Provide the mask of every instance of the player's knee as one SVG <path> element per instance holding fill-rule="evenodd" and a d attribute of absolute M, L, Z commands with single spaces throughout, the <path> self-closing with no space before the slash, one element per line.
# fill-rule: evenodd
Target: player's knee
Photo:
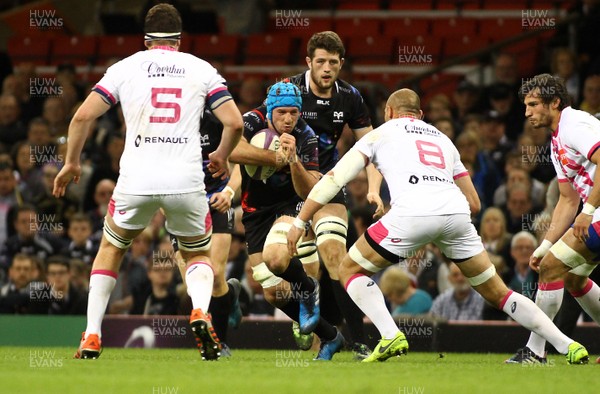
<path fill-rule="evenodd" d="M 280 248 L 266 248 L 263 252 L 263 259 L 270 271 L 276 274 L 284 272 L 287 268 L 290 262 L 290 258 L 288 254 L 284 249 Z"/>
<path fill-rule="evenodd" d="M 584 289 L 588 281 L 588 276 L 582 276 L 574 274 L 567 274 L 564 279 L 564 286 L 569 293 L 577 292 Z"/>
<path fill-rule="evenodd" d="M 252 273 L 253 279 L 257 282 L 262 286 L 266 297 L 267 289 L 276 288 L 283 280 L 272 273 L 265 262 L 263 262 L 252 268 Z"/>

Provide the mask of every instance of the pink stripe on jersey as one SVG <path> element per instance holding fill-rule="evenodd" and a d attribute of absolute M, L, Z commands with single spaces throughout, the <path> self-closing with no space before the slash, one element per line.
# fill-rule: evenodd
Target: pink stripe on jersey
<path fill-rule="evenodd" d="M 112 277 L 116 279 L 117 279 L 118 276 L 116 272 L 109 270 L 92 270 L 90 276 L 93 275 L 103 275 Z"/>
<path fill-rule="evenodd" d="M 152 48 L 148 48 L 152 50 L 157 49 L 162 50 L 175 51 L 179 51 L 175 48 L 170 46 L 164 46 L 160 45 L 162 46 L 153 46 Z"/>
<path fill-rule="evenodd" d="M 95 89 L 97 89 L 103 92 L 108 97 L 110 101 L 114 104 L 117 102 L 113 95 L 106 89 L 103 87 L 97 84 L 95 85 Z"/>
<path fill-rule="evenodd" d="M 559 290 L 564 288 L 564 282 L 562 281 L 555 281 L 557 282 L 545 283 L 539 283 L 538 285 L 538 289 L 541 290 L 546 291 Z"/>
<path fill-rule="evenodd" d="M 208 97 L 209 97 L 221 91 L 227 90 L 227 88 L 225 87 L 217 87 L 219 88 L 215 88 L 215 89 L 208 93 Z"/>
<path fill-rule="evenodd" d="M 382 221 L 378 221 L 378 222 L 367 229 L 367 231 L 369 235 L 377 244 L 380 244 L 382 240 L 386 238 L 388 236 L 389 232 L 381 222 Z"/>
<path fill-rule="evenodd" d="M 211 212 L 208 212 L 205 218 L 205 224 L 204 222 L 205 228 L 205 234 L 209 233 L 212 228 L 212 217 L 210 213 Z"/>
<path fill-rule="evenodd" d="M 596 150 L 600 147 L 600 142 L 597 142 L 590 150 L 587 155 L 588 160 L 591 160 L 592 155 L 594 154 Z"/>
<path fill-rule="evenodd" d="M 594 282 L 591 280 L 589 278 L 585 286 L 582 290 L 571 292 L 571 295 L 574 297 L 579 297 L 583 296 L 589 292 L 592 289 L 593 285 Z"/>
<path fill-rule="evenodd" d="M 468 171 L 466 171 L 461 173 L 460 173 L 454 176 L 453 179 L 455 180 L 462 177 L 467 176 L 469 175 Z"/>
<path fill-rule="evenodd" d="M 113 198 L 110 198 L 109 204 L 108 207 L 108 212 L 109 216 L 113 217 L 114 216 L 115 206 L 115 202 Z"/>

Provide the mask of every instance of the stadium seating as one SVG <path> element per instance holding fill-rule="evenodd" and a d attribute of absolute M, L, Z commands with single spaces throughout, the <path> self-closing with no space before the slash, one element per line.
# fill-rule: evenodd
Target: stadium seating
<path fill-rule="evenodd" d="M 54 38 L 52 46 L 52 53 L 50 63 L 54 65 L 65 63 L 71 63 L 75 65 L 83 65 L 92 64 L 94 61 L 96 56 L 98 44 L 98 37 L 68 36 Z"/>
<path fill-rule="evenodd" d="M 192 45 L 192 53 L 202 58 L 215 60 L 227 65 L 235 64 L 238 63 L 238 56 L 240 48 L 240 37 L 232 35 L 196 35 L 191 37 Z"/>
<path fill-rule="evenodd" d="M 129 35 L 127 36 L 118 35 L 114 36 L 99 36 L 99 43 L 97 60 L 97 64 L 103 64 L 112 59 L 119 58 L 123 58 L 144 49 L 143 37 L 139 35 Z"/>
<path fill-rule="evenodd" d="M 352 60 L 353 64 L 389 64 L 395 52 L 395 43 L 393 38 L 379 35 L 375 36 L 356 37 L 345 39 L 344 40 L 345 45 L 347 45 L 348 58 Z"/>
<path fill-rule="evenodd" d="M 46 38 L 39 36 L 14 36 L 9 39 L 8 44 L 8 53 L 14 63 L 31 62 L 36 65 L 48 65 L 50 51 L 52 44 L 51 38 Z"/>
<path fill-rule="evenodd" d="M 284 65 L 289 64 L 290 60 L 292 44 L 292 40 L 288 36 L 256 34 L 257 35 L 249 35 L 246 41 L 245 56 L 244 64 L 251 65 Z"/>

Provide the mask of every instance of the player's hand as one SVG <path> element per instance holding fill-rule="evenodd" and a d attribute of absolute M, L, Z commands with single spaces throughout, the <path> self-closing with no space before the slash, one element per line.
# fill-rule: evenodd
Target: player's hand
<path fill-rule="evenodd" d="M 376 206 L 376 208 L 375 212 L 373 216 L 373 219 L 378 219 L 382 217 L 384 213 L 384 204 L 379 194 L 377 193 L 371 192 L 367 194 L 367 200 L 369 204 L 372 204 Z"/>
<path fill-rule="evenodd" d="M 541 261 L 543 257 L 537 257 L 532 255 L 530 258 L 529 265 L 530 268 L 534 271 L 538 273 L 539 273 L 540 265 Z"/>
<path fill-rule="evenodd" d="M 209 201 L 210 206 L 218 211 L 218 212 L 223 213 L 227 212 L 231 208 L 232 202 L 232 197 L 230 193 L 222 191 L 224 192 L 220 192 L 214 193 L 211 197 Z"/>
<path fill-rule="evenodd" d="M 589 233 L 588 229 L 592 221 L 593 215 L 588 215 L 581 212 L 576 218 L 573 224 L 573 235 L 577 238 L 583 243 L 585 243 L 589 237 Z"/>
<path fill-rule="evenodd" d="M 218 149 L 208 155 L 210 161 L 207 167 L 212 174 L 213 178 L 227 179 L 230 175 L 229 163 L 227 155 L 222 154 Z"/>
<path fill-rule="evenodd" d="M 287 236 L 288 252 L 291 257 L 297 255 L 297 244 L 301 237 L 302 237 L 304 230 L 292 225 L 289 231 Z"/>
<path fill-rule="evenodd" d="M 296 162 L 297 158 L 296 153 L 296 142 L 295 137 L 288 133 L 284 133 L 280 135 L 280 149 L 282 150 L 283 154 L 286 158 L 286 163 L 292 163 Z"/>
<path fill-rule="evenodd" d="M 78 164 L 74 164 L 66 163 L 57 175 L 54 181 L 53 194 L 56 198 L 64 196 L 67 186 L 72 180 L 75 184 L 79 183 L 81 172 L 81 166 Z"/>

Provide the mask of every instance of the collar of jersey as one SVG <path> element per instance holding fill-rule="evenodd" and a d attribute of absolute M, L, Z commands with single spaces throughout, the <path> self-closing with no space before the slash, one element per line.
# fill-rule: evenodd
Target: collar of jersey
<path fill-rule="evenodd" d="M 148 49 L 152 50 L 154 50 L 156 49 L 172 51 L 177 51 L 177 49 L 173 47 L 169 46 L 165 46 L 161 45 L 159 46 L 152 46 L 154 47 Z"/>

